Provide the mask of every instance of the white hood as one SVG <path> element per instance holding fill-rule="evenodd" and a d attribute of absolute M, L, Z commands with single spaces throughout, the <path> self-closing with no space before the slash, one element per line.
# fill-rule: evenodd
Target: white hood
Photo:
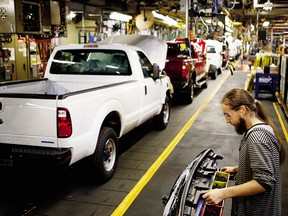
<path fill-rule="evenodd" d="M 102 41 L 96 43 L 101 44 L 125 44 L 138 47 L 144 51 L 150 60 L 152 64 L 157 63 L 162 71 L 163 68 L 164 70 L 167 53 L 167 43 L 164 41 L 152 36 L 144 35 L 120 35 L 116 36 L 111 36 Z"/>

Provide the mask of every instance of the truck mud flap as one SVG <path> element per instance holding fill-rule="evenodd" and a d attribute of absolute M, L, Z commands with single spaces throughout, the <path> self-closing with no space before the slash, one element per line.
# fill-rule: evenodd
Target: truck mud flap
<path fill-rule="evenodd" d="M 165 206 L 163 216 L 197 216 L 214 215 L 218 216 L 222 215 L 224 205 L 224 201 L 218 205 L 214 206 L 206 204 L 202 198 L 202 194 L 206 191 L 213 188 L 220 187 L 226 187 L 228 183 L 229 178 L 229 174 L 221 172 L 219 168 L 217 168 L 217 160 L 222 160 L 223 157 L 215 153 L 210 149 L 206 149 L 200 153 L 197 157 L 188 164 L 184 170 L 178 177 L 173 186 L 170 192 L 169 196 L 163 196 L 162 202 Z"/>

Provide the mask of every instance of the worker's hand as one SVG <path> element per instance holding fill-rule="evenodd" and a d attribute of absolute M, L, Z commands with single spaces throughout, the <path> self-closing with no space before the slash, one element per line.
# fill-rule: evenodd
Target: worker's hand
<path fill-rule="evenodd" d="M 223 190 L 221 189 L 213 189 L 211 190 L 210 190 L 204 194 L 203 193 L 202 197 L 206 202 L 207 204 L 216 205 L 220 203 L 224 199 L 223 194 Z"/>
<path fill-rule="evenodd" d="M 232 166 L 234 167 L 227 166 L 222 168 L 221 169 L 222 172 L 231 173 L 236 173 L 238 169 L 238 166 Z"/>

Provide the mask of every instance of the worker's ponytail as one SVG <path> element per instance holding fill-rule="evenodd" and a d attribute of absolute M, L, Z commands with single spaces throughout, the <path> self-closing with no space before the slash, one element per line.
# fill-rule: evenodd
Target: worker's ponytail
<path fill-rule="evenodd" d="M 286 155 L 285 148 L 284 144 L 280 136 L 280 135 L 276 129 L 275 125 L 274 124 L 271 120 L 268 114 L 268 113 L 260 101 L 256 100 L 255 99 L 256 113 L 257 117 L 262 120 L 262 121 L 266 123 L 273 128 L 274 133 L 280 145 L 280 163 L 283 164 L 285 160 Z"/>

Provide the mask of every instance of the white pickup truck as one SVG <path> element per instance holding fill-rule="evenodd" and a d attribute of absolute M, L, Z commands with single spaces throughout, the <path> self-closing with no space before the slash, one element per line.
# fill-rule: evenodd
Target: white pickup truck
<path fill-rule="evenodd" d="M 169 121 L 170 114 L 171 84 L 169 78 L 159 70 L 164 68 L 167 50 L 166 42 L 151 36 L 137 35 L 127 35 L 125 36 L 114 36 L 96 44 L 82 44 L 58 46 L 53 51 L 48 62 L 44 78 L 22 81 L 15 81 L 0 83 L 0 166 L 11 166 L 26 158 L 41 159 L 46 161 L 55 160 L 61 164 L 69 166 L 82 159 L 86 158 L 90 161 L 87 170 L 92 179 L 102 183 L 108 181 L 114 174 L 118 158 L 118 138 L 150 119 L 153 119 L 157 129 L 165 129 Z"/>

